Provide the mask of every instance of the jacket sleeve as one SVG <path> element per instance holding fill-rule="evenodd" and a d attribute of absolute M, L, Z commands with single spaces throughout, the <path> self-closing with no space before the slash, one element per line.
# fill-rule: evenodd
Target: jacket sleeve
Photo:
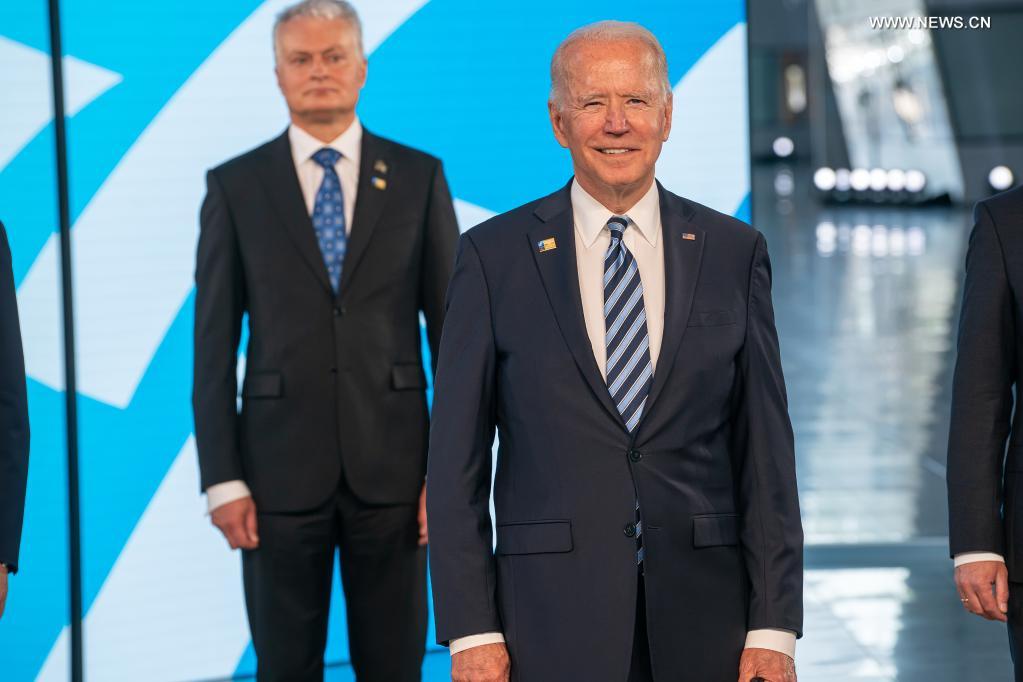
<path fill-rule="evenodd" d="M 771 296 L 771 267 L 765 240 L 758 233 L 750 268 L 745 342 L 739 356 L 739 386 L 734 426 L 734 455 L 737 472 L 737 498 L 740 515 L 740 542 L 750 583 L 750 596 L 747 628 L 751 630 L 772 628 L 790 630 L 802 636 L 803 538 L 797 490 L 793 434 L 788 414 L 787 399 Z"/>
<path fill-rule="evenodd" d="M 438 160 L 432 180 L 426 216 L 420 288 L 420 307 L 426 320 L 427 334 L 431 356 L 432 372 L 436 373 L 443 320 L 445 295 L 453 270 L 455 249 L 460 234 L 449 189 L 441 164 Z"/>
<path fill-rule="evenodd" d="M 19 551 L 23 523 L 30 441 L 25 369 L 10 251 L 3 225 L 0 223 L 0 562 L 8 565 L 11 572 L 18 571 Z"/>
<path fill-rule="evenodd" d="M 1016 337 L 1012 298 L 999 237 L 992 214 L 984 203 L 979 203 L 974 212 L 975 225 L 971 235 L 966 261 L 966 273 L 959 327 L 957 360 L 954 374 L 947 470 L 951 555 L 972 551 L 985 551 L 1005 555 L 1002 509 L 1003 498 L 1002 475 L 1006 440 L 1009 434 L 1013 378 L 1016 372 L 1015 341 Z"/>
<path fill-rule="evenodd" d="M 246 306 L 243 266 L 235 229 L 224 192 L 215 174 L 211 171 L 207 176 L 207 194 L 200 213 L 200 233 L 197 252 L 194 337 L 193 410 L 202 491 L 217 483 L 244 479 L 238 442 L 237 389 L 237 356 L 242 321 Z"/>
<path fill-rule="evenodd" d="M 467 635 L 502 631 L 496 604 L 496 576 L 489 502 L 491 488 L 492 454 L 495 426 L 495 346 L 488 289 L 479 255 L 468 234 L 460 239 L 455 269 L 449 291 L 437 373 L 429 449 L 427 503 L 430 528 L 430 562 L 435 608 L 437 640 L 442 644 Z"/>

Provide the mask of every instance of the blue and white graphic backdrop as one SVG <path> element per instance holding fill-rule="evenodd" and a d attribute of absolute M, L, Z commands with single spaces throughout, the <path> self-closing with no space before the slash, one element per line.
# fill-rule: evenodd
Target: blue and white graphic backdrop
<path fill-rule="evenodd" d="M 254 667 L 243 610 L 239 562 L 205 518 L 198 483 L 189 403 L 194 250 L 205 169 L 281 132 L 287 116 L 273 78 L 270 24 L 285 2 L 248 0 L 130 3 L 105 0 L 65 0 L 62 4 L 66 57 L 81 430 L 81 478 L 86 678 L 93 681 L 185 681 L 250 673 Z M 559 39 L 578 26 L 604 17 L 640 21 L 661 38 L 668 55 L 675 95 L 674 128 L 657 173 L 668 188 L 745 219 L 748 209 L 746 32 L 743 0 L 659 0 L 628 5 L 608 0 L 477 2 L 473 0 L 365 0 L 355 3 L 362 14 L 371 69 L 359 112 L 369 129 L 443 157 L 463 228 L 560 187 L 570 175 L 569 156 L 553 140 L 546 113 L 548 59 Z M 0 623 L 0 677 L 7 682 L 67 680 L 67 550 L 59 279 L 46 9 L 42 0 L 0 4 L 0 215 L 10 231 L 24 334 L 34 437 L 21 573 L 13 579 L 8 613 Z M 331 662 L 348 659 L 342 611 L 336 598 L 328 655 Z M 447 653 L 428 656 L 426 679 L 446 679 Z"/>

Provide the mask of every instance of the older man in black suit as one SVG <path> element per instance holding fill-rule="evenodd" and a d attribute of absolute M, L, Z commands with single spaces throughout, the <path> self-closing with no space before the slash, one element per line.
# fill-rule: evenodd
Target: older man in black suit
<path fill-rule="evenodd" d="M 419 313 L 425 316 L 431 352 L 436 356 L 458 228 L 440 160 L 364 130 L 354 111 L 367 73 L 358 17 L 348 3 L 332 0 L 307 0 L 283 11 L 275 25 L 276 76 L 291 113 L 291 125 L 283 135 L 209 172 L 202 213 L 196 277 L 194 416 L 202 481 L 214 522 L 232 546 L 242 548 L 246 601 L 260 680 L 321 680 L 335 551 L 339 549 L 352 663 L 360 681 L 400 682 L 419 679 L 426 636 L 425 547 L 427 539 L 424 494 L 428 425 Z M 247 313 L 249 333 L 241 413 L 237 412 L 236 364 L 242 321 Z"/>

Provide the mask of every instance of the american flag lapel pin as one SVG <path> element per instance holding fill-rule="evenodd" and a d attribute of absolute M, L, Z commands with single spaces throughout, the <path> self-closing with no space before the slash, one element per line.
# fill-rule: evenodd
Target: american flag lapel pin
<path fill-rule="evenodd" d="M 695 241 L 696 239 L 696 235 L 692 233 L 685 232 L 681 234 L 684 240 L 688 240 Z"/>
<path fill-rule="evenodd" d="M 557 247 L 555 238 L 551 237 L 541 241 L 537 242 L 537 246 L 538 252 L 542 253 L 556 249 Z"/>
<path fill-rule="evenodd" d="M 377 159 L 374 164 L 374 170 L 382 175 L 388 173 L 388 166 L 383 160 Z"/>

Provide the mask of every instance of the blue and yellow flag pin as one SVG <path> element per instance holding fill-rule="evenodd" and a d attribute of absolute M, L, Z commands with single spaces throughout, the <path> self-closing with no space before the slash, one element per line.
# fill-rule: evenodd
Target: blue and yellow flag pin
<path fill-rule="evenodd" d="M 373 177 L 371 181 L 374 187 L 379 190 L 384 190 L 387 186 L 386 180 L 380 177 Z"/>
<path fill-rule="evenodd" d="M 537 243 L 537 248 L 540 253 L 553 250 L 557 248 L 556 241 L 554 237 L 548 238 Z"/>

